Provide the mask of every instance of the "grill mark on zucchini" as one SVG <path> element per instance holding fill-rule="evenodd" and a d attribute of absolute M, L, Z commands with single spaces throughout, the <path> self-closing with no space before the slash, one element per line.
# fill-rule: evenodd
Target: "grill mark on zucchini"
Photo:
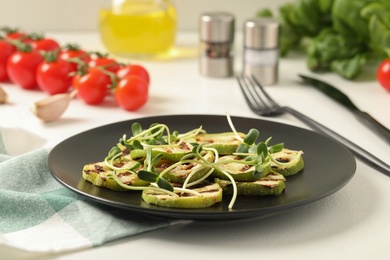
<path fill-rule="evenodd" d="M 115 190 L 129 190 L 132 185 L 142 185 L 136 189 L 142 190 L 142 198 L 148 203 L 167 207 L 190 208 L 208 207 L 222 200 L 222 191 L 230 194 L 235 193 L 233 186 L 239 188 L 238 195 L 279 195 L 285 190 L 285 176 L 299 173 L 304 167 L 302 156 L 303 152 L 286 149 L 275 154 L 266 155 L 261 158 L 255 156 L 261 156 L 260 150 L 255 151 L 252 149 L 247 155 L 236 148 L 244 142 L 245 134 L 235 132 L 232 126 L 233 132 L 210 134 L 199 131 L 189 139 L 177 139 L 177 135 L 172 139 L 172 143 L 165 141 L 170 145 L 150 148 L 147 142 L 141 141 L 145 151 L 139 144 L 135 145 L 136 149 L 127 147 L 133 147 L 130 143 L 122 142 L 126 140 L 125 135 L 117 145 L 119 152 L 114 149 L 111 157 L 107 157 L 104 162 L 99 162 L 87 165 L 83 168 L 83 178 L 96 185 Z M 164 180 L 172 182 L 172 192 L 164 186 L 164 191 L 157 187 L 157 181 L 148 186 L 150 183 L 140 180 L 137 175 L 137 171 L 145 167 L 145 171 L 151 171 L 158 176 L 163 176 Z M 148 160 L 147 149 L 151 149 L 152 159 L 159 154 L 164 153 L 157 163 L 148 168 Z M 240 160 L 244 158 L 249 160 L 226 166 L 223 161 L 225 156 L 231 158 L 228 160 Z M 210 159 L 203 158 L 202 164 L 192 159 L 202 157 L 206 152 L 213 154 L 214 158 Z M 179 166 L 181 158 L 187 161 L 174 170 L 164 171 L 170 167 Z M 204 147 L 196 157 L 191 157 L 199 147 Z M 236 195 L 234 194 L 228 208 L 233 207 Z M 211 180 L 216 177 L 212 183 L 203 183 L 205 179 Z M 267 145 L 270 138 L 266 141 L 265 149 L 272 149 Z M 219 161 L 213 167 L 214 159 Z M 197 168 L 205 172 L 196 172 Z M 158 140 L 159 145 L 165 142 Z M 187 187 L 188 181 L 193 183 Z M 256 164 L 252 158 L 256 157 Z M 191 174 L 191 181 L 187 180 Z M 271 155 L 273 160 L 270 165 Z M 144 178 L 150 181 L 154 179 Z M 194 184 L 202 181 L 202 184 Z M 198 182 L 193 180 L 199 178 Z M 217 175 L 213 174 L 220 171 Z"/>

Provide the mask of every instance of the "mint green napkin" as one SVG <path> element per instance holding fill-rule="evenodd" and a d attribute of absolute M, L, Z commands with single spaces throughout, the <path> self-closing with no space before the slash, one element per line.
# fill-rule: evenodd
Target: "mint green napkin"
<path fill-rule="evenodd" d="M 29 151 L 15 151 L 15 144 L 25 148 L 34 143 L 34 135 L 26 131 L 7 129 L 0 127 L 0 243 L 23 250 L 37 252 L 60 252 L 97 246 L 116 239 L 172 225 L 178 222 L 164 218 L 142 216 L 132 212 L 103 205 L 88 200 L 82 196 L 66 188 L 55 180 L 51 175 L 47 165 L 48 149 L 36 147 Z M 25 136 L 30 141 L 24 145 L 20 143 Z M 8 150 L 14 150 L 11 156 Z M 41 143 L 35 139 L 35 143 Z"/>

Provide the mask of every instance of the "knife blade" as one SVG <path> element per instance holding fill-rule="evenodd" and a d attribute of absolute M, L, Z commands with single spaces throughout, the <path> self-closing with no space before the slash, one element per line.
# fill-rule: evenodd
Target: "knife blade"
<path fill-rule="evenodd" d="M 299 74 L 299 75 L 303 80 L 303 82 L 309 85 L 314 87 L 348 109 L 353 112 L 358 119 L 364 124 L 372 130 L 373 130 L 378 134 L 386 141 L 390 144 L 390 130 L 383 125 L 374 118 L 369 114 L 359 109 L 351 100 L 347 95 L 335 87 L 323 81 L 310 77 Z"/>

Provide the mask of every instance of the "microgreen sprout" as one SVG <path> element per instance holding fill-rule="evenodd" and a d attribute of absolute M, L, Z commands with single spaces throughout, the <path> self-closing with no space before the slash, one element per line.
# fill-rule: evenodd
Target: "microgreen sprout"
<path fill-rule="evenodd" d="M 105 164 L 110 168 L 113 170 L 127 170 L 132 171 L 136 169 L 141 165 L 140 163 L 136 161 L 132 161 L 126 164 L 125 163 L 126 167 L 120 166 L 122 167 L 116 167 L 115 164 L 115 160 L 121 157 L 123 154 L 122 150 L 117 146 L 115 146 L 110 149 L 110 150 L 107 157 L 104 160 Z"/>
<path fill-rule="evenodd" d="M 265 142 L 257 142 L 260 134 L 258 129 L 251 128 L 243 139 L 236 130 L 229 115 L 227 115 L 227 119 L 236 139 L 241 142 L 238 146 L 234 155 L 233 159 L 219 160 L 219 155 L 217 149 L 209 147 L 205 144 L 200 144 L 196 142 L 196 136 L 205 132 L 201 126 L 197 128 L 181 134 L 177 131 L 171 132 L 167 125 L 163 124 L 152 124 L 149 128 L 145 129 L 138 123 L 133 123 L 131 127 L 132 137 L 128 138 L 124 134 L 119 143 L 110 150 L 105 160 L 106 165 L 113 170 L 112 177 L 122 188 L 137 190 L 150 190 L 165 193 L 169 195 L 177 197 L 182 193 L 195 194 L 193 195 L 202 196 L 200 193 L 188 188 L 204 182 L 216 170 L 225 175 L 231 181 L 233 188 L 233 194 L 230 202 L 227 208 L 232 209 L 237 197 L 237 186 L 233 176 L 224 169 L 222 165 L 230 163 L 236 163 L 253 167 L 252 175 L 256 178 L 260 178 L 261 174 L 270 166 L 271 162 L 279 163 L 272 158 L 271 154 L 281 151 L 284 147 L 283 143 L 270 146 L 271 136 Z M 159 163 L 165 154 L 161 153 L 154 153 L 156 148 L 169 148 L 178 147 L 185 142 L 193 149 L 186 153 L 179 161 L 172 163 L 162 169 L 158 167 Z M 164 178 L 164 175 L 183 165 L 194 165 L 189 173 L 185 178 L 181 187 L 173 187 L 171 183 Z M 149 186 L 145 186 L 133 187 L 122 182 L 117 175 L 116 171 L 126 169 L 137 174 L 138 178 L 149 183 Z M 139 162 L 132 164 L 127 164 L 121 167 L 116 167 L 115 162 L 119 161 L 131 151 L 137 149 L 142 150 L 146 150 L 146 156 L 143 162 L 143 167 Z M 192 180 L 195 175 L 200 172 L 202 173 L 197 175 L 196 180 Z"/>
<path fill-rule="evenodd" d="M 169 190 L 163 189 L 157 187 L 149 186 L 135 186 L 124 184 L 118 177 L 115 171 L 111 176 L 121 187 L 126 189 L 129 190 L 140 190 L 140 191 L 148 189 L 149 190 L 153 190 L 159 192 L 163 192 L 168 194 L 172 196 L 178 197 L 179 196 L 175 193 Z"/>
<path fill-rule="evenodd" d="M 142 126 L 138 123 L 136 122 L 132 124 L 131 128 L 133 136 L 136 136 L 142 133 Z"/>
<path fill-rule="evenodd" d="M 145 164 L 147 170 L 139 170 L 137 174 L 140 179 L 152 183 L 156 183 L 160 188 L 168 190 L 173 192 L 174 190 L 173 186 L 167 181 L 159 174 L 154 172 L 154 167 L 162 157 L 162 154 L 157 155 L 156 157 L 152 158 L 152 149 L 148 147 L 147 154 L 145 161 L 146 166 Z"/>
<path fill-rule="evenodd" d="M 141 147 L 150 147 L 154 148 L 159 147 L 169 147 L 178 146 L 186 140 L 194 137 L 202 131 L 202 127 L 195 129 L 183 134 L 179 134 L 176 130 L 172 134 L 169 128 L 164 124 L 155 124 L 151 125 L 148 129 L 143 130 L 140 124 L 134 122 L 132 126 L 133 137 L 126 140 L 122 140 L 126 146 L 132 145 L 133 146 L 137 145 L 136 148 Z"/>
<path fill-rule="evenodd" d="M 227 113 L 226 115 L 228 123 L 231 129 L 235 135 L 237 139 L 237 140 L 241 140 L 241 141 L 243 140 L 240 136 L 235 128 L 235 127 L 229 114 Z"/>
<path fill-rule="evenodd" d="M 212 163 L 208 162 L 200 153 L 202 145 L 200 145 L 195 148 L 194 149 L 195 155 L 205 164 L 200 164 L 198 165 L 203 165 L 197 169 L 192 171 L 187 177 L 183 184 L 182 188 L 190 187 L 200 183 L 206 179 L 213 173 L 214 169 Z M 190 183 L 189 182 L 194 175 L 201 170 L 206 169 L 204 168 L 209 168 L 209 171 L 202 177 L 197 180 Z M 214 161 L 212 162 L 216 162 L 218 159 L 218 152 L 216 149 L 212 148 L 202 148 L 206 151 L 212 152 L 213 153 Z M 198 163 L 200 162 L 195 162 Z"/>

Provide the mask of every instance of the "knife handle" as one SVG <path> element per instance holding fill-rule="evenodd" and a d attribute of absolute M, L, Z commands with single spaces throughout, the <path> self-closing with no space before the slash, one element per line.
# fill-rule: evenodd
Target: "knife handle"
<path fill-rule="evenodd" d="M 390 143 L 390 130 L 384 126 L 370 115 L 368 113 L 361 111 L 354 111 L 355 115 L 357 116 L 359 120 L 373 130 L 378 134 L 386 141 L 389 143 Z"/>
<path fill-rule="evenodd" d="M 390 177 L 390 165 L 386 164 L 386 163 L 364 149 L 340 135 L 323 125 L 292 108 L 288 107 L 283 107 L 284 110 L 294 116 L 301 121 L 314 130 L 328 136 L 328 137 L 332 138 L 340 143 L 346 147 L 352 152 L 354 156 L 373 168 L 382 173 Z"/>

